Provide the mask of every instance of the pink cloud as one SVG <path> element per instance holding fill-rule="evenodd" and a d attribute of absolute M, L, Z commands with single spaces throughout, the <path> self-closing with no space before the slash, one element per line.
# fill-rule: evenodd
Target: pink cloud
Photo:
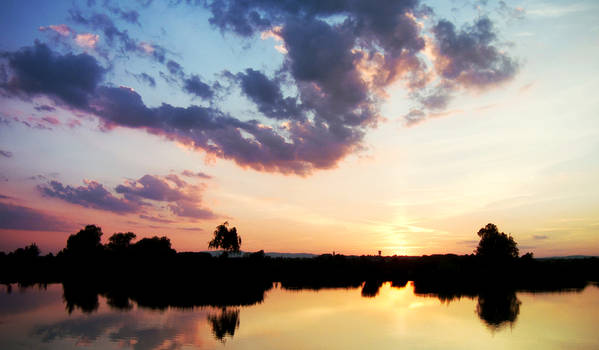
<path fill-rule="evenodd" d="M 96 34 L 86 33 L 83 34 L 77 34 L 75 38 L 75 42 L 81 47 L 93 49 L 96 45 L 100 37 Z"/>
<path fill-rule="evenodd" d="M 66 25 L 65 24 L 62 24 L 58 25 L 40 26 L 39 29 L 41 31 L 53 31 L 57 33 L 62 36 L 68 36 L 72 34 L 72 30 Z"/>
<path fill-rule="evenodd" d="M 60 122 L 57 118 L 50 116 L 45 116 L 47 117 L 43 117 L 42 120 L 50 124 L 55 125 L 59 125 L 60 123 Z"/>

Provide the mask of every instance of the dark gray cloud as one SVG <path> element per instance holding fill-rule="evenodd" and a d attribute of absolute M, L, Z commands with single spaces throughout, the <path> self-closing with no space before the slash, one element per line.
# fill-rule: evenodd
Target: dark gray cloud
<path fill-rule="evenodd" d="M 199 219 L 210 219 L 215 218 L 219 216 L 203 206 L 202 197 L 204 186 L 190 184 L 173 174 L 165 176 L 146 175 L 136 180 L 129 180 L 115 188 L 116 193 L 122 195 L 122 197 L 116 195 L 107 190 L 103 185 L 95 181 L 85 181 L 85 185 L 76 187 L 63 184 L 57 181 L 51 181 L 46 184 L 38 185 L 37 189 L 43 196 L 60 199 L 67 202 L 85 207 L 108 211 L 119 214 L 140 213 L 140 218 L 156 222 L 167 223 L 173 221 L 150 214 L 150 210 L 160 208 L 163 204 L 155 205 L 149 201 L 166 202 L 166 206 L 175 216 Z"/>
<path fill-rule="evenodd" d="M 305 120 L 304 114 L 296 98 L 288 97 L 284 97 L 278 80 L 271 80 L 261 72 L 251 69 L 246 69 L 244 73 L 239 73 L 235 76 L 242 91 L 251 101 L 255 103 L 259 110 L 264 116 L 275 119 L 295 120 Z"/>
<path fill-rule="evenodd" d="M 65 55 L 56 54 L 44 44 L 38 42 L 32 47 L 25 47 L 15 52 L 2 52 L 1 56 L 5 58 L 13 74 L 9 81 L 1 87 L 13 93 L 23 96 L 32 96 L 43 94 L 58 98 L 59 101 L 76 108 L 85 108 L 88 104 L 88 99 L 102 79 L 105 71 L 92 56 L 85 54 L 74 55 L 70 53 Z"/>
<path fill-rule="evenodd" d="M 454 24 L 446 20 L 440 20 L 433 29 L 436 41 L 437 69 L 443 78 L 448 79 L 466 87 L 483 88 L 501 83 L 514 77 L 518 67 L 518 63 L 496 47 L 497 37 L 490 18 L 484 17 L 475 21 L 473 25 L 457 30 Z"/>
<path fill-rule="evenodd" d="M 13 155 L 13 153 L 9 151 L 4 150 L 0 150 L 0 156 L 2 156 L 7 158 L 11 158 Z"/>
<path fill-rule="evenodd" d="M 432 18 L 433 10 L 417 1 L 375 1 L 341 0 L 332 2 L 288 0 L 259 0 L 247 1 L 215 0 L 204 3 L 212 14 L 209 22 L 224 32 L 231 32 L 246 38 L 260 32 L 276 30 L 288 51 L 285 67 L 299 89 L 303 109 L 313 109 L 316 116 L 325 119 L 330 126 L 348 134 L 356 130 L 348 130 L 347 126 L 375 124 L 378 104 L 372 93 L 382 89 L 398 79 L 405 79 L 422 111 L 446 109 L 455 92 L 463 88 L 484 89 L 510 80 L 517 73 L 518 63 L 500 49 L 495 29 L 489 18 L 481 17 L 471 25 L 458 30 L 453 23 L 440 19 L 432 28 L 435 63 L 434 72 L 443 80 L 434 87 L 429 87 L 432 75 L 419 54 L 425 49 L 425 41 L 416 18 Z M 367 80 L 359 72 L 366 65 L 370 66 L 372 76 Z M 335 16 L 336 21 L 328 21 Z"/>
<path fill-rule="evenodd" d="M 181 65 L 179 63 L 172 60 L 169 60 L 166 64 L 166 66 L 169 72 L 173 75 L 178 75 L 183 73 L 183 69 Z"/>
<path fill-rule="evenodd" d="M 119 198 L 115 196 L 96 181 L 87 181 L 85 185 L 76 187 L 65 185 L 57 181 L 51 181 L 47 184 L 37 186 L 38 191 L 44 196 L 52 198 L 57 198 L 67 202 L 85 207 L 109 211 L 119 214 L 135 212 L 141 209 L 142 203 L 138 201 L 131 201 L 125 198 Z"/>
<path fill-rule="evenodd" d="M 74 227 L 61 219 L 38 210 L 9 203 L 0 202 L 0 229 L 30 230 L 35 231 L 66 231 Z"/>
<path fill-rule="evenodd" d="M 188 217 L 198 219 L 210 219 L 218 217 L 210 210 L 202 207 L 201 194 L 203 187 L 189 184 L 173 173 L 164 177 L 149 175 L 145 175 L 139 179 L 134 181 L 128 181 L 125 185 L 120 185 L 115 188 L 116 192 L 123 194 L 125 198 L 135 202 L 140 202 L 143 200 L 149 200 L 169 202 L 167 206 L 173 214 L 182 217 Z"/>
<path fill-rule="evenodd" d="M 167 73 L 159 73 L 169 83 L 208 102 L 210 107 L 197 106 L 177 107 L 164 103 L 156 107 L 147 107 L 138 93 L 129 89 L 110 86 L 95 78 L 90 88 L 76 90 L 82 92 L 79 100 L 55 89 L 54 85 L 30 87 L 26 84 L 14 84 L 10 94 L 25 96 L 44 93 L 74 108 L 97 116 L 105 130 L 120 127 L 136 128 L 180 142 L 219 158 L 232 160 L 240 166 L 265 171 L 306 175 L 316 170 L 335 167 L 342 158 L 363 148 L 364 135 L 381 120 L 379 109 L 385 88 L 400 79 L 406 81 L 411 95 L 420 104 L 407 117 L 409 122 L 425 119 L 427 114 L 447 108 L 452 97 L 463 88 L 483 89 L 509 80 L 517 71 L 517 63 L 498 48 L 497 36 L 490 20 L 481 17 L 472 25 L 458 29 L 450 22 L 440 19 L 431 30 L 435 65 L 432 72 L 422 56 L 425 45 L 423 30 L 417 20 L 427 16 L 431 19 L 432 10 L 416 0 L 375 2 L 352 0 L 328 2 L 312 0 L 261 0 L 247 1 L 215 0 L 202 2 L 211 12 L 210 22 L 222 31 L 246 37 L 267 31 L 282 43 L 286 51 L 282 65 L 273 77 L 252 68 L 239 73 L 227 72 L 227 77 L 260 112 L 256 120 L 230 115 L 217 108 L 215 88 L 194 75 L 187 75 L 180 64 L 165 57 L 165 51 L 155 46 L 146 46 L 129 36 L 126 30 L 118 29 L 108 15 L 97 13 L 84 15 L 75 10 L 71 12 L 72 20 L 103 32 L 109 44 L 123 51 L 150 54 L 163 53 L 156 59 L 166 65 Z M 12 70 L 12 80 L 31 75 L 46 77 L 32 68 L 16 70 L 18 59 L 7 67 Z M 66 56 L 51 53 L 56 62 Z M 93 62 L 100 71 L 99 78 L 103 77 L 100 64 Z M 263 125 L 265 117 L 271 124 Z M 57 68 L 47 66 L 43 71 Z"/>
<path fill-rule="evenodd" d="M 334 167 L 338 160 L 357 148 L 362 138 L 363 131 L 345 127 L 342 120 L 346 120 L 353 124 L 360 124 L 347 115 L 339 116 L 330 115 L 331 122 L 327 123 L 320 116 L 314 121 L 297 121 L 290 123 L 282 130 L 265 126 L 256 120 L 242 121 L 212 107 L 191 106 L 184 108 L 163 104 L 158 107 L 148 108 L 136 92 L 126 88 L 99 85 L 104 71 L 94 58 L 84 54 L 76 56 L 56 54 L 43 44 L 36 44 L 34 48 L 25 48 L 15 53 L 6 53 L 11 59 L 9 67 L 14 67 L 13 76 L 5 90 L 10 94 L 25 97 L 45 94 L 56 102 L 97 116 L 106 130 L 118 126 L 143 129 L 149 132 L 182 142 L 221 158 L 233 160 L 241 166 L 263 171 L 275 171 L 286 173 L 308 174 L 315 169 Z M 55 80 L 52 73 L 65 69 L 66 62 L 85 67 L 78 79 Z M 70 81 L 74 87 L 67 86 Z"/>
<path fill-rule="evenodd" d="M 212 99 L 214 95 L 212 88 L 207 84 L 202 81 L 199 76 L 195 75 L 191 75 L 190 77 L 183 80 L 183 87 L 185 91 L 203 99 L 208 100 Z"/>
<path fill-rule="evenodd" d="M 124 197 L 138 202 L 141 199 L 148 199 L 158 201 L 178 201 L 186 196 L 176 188 L 171 187 L 166 180 L 159 177 L 150 175 L 145 175 L 137 180 L 129 182 L 123 185 L 118 185 L 115 189 L 116 192 L 124 195 Z"/>

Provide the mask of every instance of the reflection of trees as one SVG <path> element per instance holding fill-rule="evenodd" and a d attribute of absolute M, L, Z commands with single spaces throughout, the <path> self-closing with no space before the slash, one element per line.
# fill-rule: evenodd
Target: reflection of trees
<path fill-rule="evenodd" d="M 63 283 L 63 299 L 66 304 L 66 309 L 70 315 L 76 308 L 78 308 L 85 313 L 91 313 L 97 310 L 99 306 L 98 295 L 97 291 L 93 288 L 85 284 L 73 283 Z"/>
<path fill-rule="evenodd" d="M 493 330 L 496 330 L 508 324 L 513 324 L 517 319 L 520 309 L 521 301 L 516 296 L 515 291 L 495 291 L 481 293 L 478 297 L 478 303 L 476 308 L 476 312 L 482 321 Z"/>
<path fill-rule="evenodd" d="M 216 339 L 224 342 L 227 335 L 233 337 L 236 330 L 240 326 L 239 314 L 240 310 L 236 308 L 237 309 L 230 309 L 222 308 L 219 314 L 215 315 L 210 313 L 207 318 L 212 328 L 212 332 Z"/>
<path fill-rule="evenodd" d="M 374 297 L 378 295 L 381 285 L 382 287 L 382 282 L 380 281 L 370 281 L 366 280 L 362 288 L 361 293 L 362 297 Z"/>

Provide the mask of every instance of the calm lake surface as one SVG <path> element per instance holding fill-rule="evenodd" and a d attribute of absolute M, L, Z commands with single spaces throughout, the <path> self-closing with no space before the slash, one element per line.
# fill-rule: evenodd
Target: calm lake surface
<path fill-rule="evenodd" d="M 599 287 L 591 285 L 577 292 L 543 293 L 520 292 L 493 299 L 463 297 L 449 301 L 432 296 L 415 295 L 412 282 L 400 288 L 384 283 L 375 296 L 364 297 L 362 288 L 306 290 L 286 290 L 277 285 L 266 292 L 263 301 L 255 305 L 223 308 L 205 307 L 183 309 L 168 307 L 158 310 L 142 307 L 133 302 L 126 307 L 116 306 L 100 294 L 93 309 L 67 307 L 61 284 L 50 284 L 45 289 L 40 287 L 20 288 L 14 285 L 0 287 L 0 349 L 73 349 L 83 347 L 89 349 L 364 349 L 599 349 Z"/>

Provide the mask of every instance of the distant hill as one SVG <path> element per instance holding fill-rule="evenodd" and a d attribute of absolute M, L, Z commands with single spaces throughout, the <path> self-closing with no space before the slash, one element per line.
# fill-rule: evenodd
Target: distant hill
<path fill-rule="evenodd" d="M 535 259 L 542 260 L 561 259 L 579 259 L 592 258 L 596 258 L 597 256 L 577 255 L 571 255 L 567 256 L 563 256 L 543 257 L 537 258 Z"/>

